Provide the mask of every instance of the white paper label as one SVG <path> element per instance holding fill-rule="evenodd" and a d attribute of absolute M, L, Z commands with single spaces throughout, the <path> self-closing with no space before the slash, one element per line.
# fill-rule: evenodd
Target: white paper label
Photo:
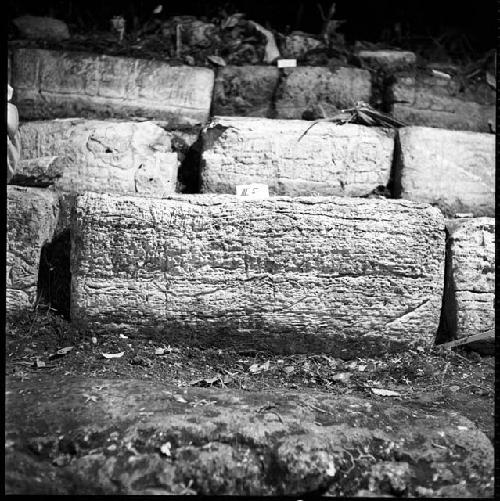
<path fill-rule="evenodd" d="M 281 59 L 277 60 L 277 67 L 279 68 L 296 67 L 297 65 L 297 60 L 295 59 Z"/>
<path fill-rule="evenodd" d="M 248 199 L 260 199 L 269 198 L 269 192 L 267 184 L 256 183 L 245 185 L 236 185 L 236 196 L 241 197 Z"/>

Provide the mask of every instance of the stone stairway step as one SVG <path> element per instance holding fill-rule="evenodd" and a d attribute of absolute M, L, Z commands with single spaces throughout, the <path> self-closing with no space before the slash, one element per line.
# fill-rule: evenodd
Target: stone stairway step
<path fill-rule="evenodd" d="M 380 185 L 386 186 L 390 179 L 394 148 L 394 130 L 375 128 L 349 124 L 341 125 L 325 122 L 317 123 L 301 138 L 304 132 L 311 126 L 311 122 L 295 120 L 276 120 L 260 118 L 245 118 L 215 117 L 203 132 L 203 145 L 201 179 L 203 193 L 235 193 L 237 184 L 266 183 L 271 194 L 288 195 L 333 195 L 364 196 Z"/>
<path fill-rule="evenodd" d="M 440 329 L 446 331 L 448 338 L 457 339 L 483 334 L 489 331 L 494 332 L 495 324 L 495 218 L 482 217 L 478 218 L 447 220 L 446 225 L 449 235 L 448 245 L 447 286 L 444 293 L 445 311 Z M 492 352 L 494 348 L 494 335 L 484 340 L 483 344 L 488 343 Z"/>
<path fill-rule="evenodd" d="M 320 392 L 310 387 L 307 391 L 288 391 L 276 387 L 269 391 L 245 391 L 229 388 L 182 388 L 170 383 L 125 377 L 103 378 L 40 373 L 35 377 L 15 380 L 7 378 L 5 433 L 5 489 L 7 494 L 166 495 L 178 494 L 254 496 L 292 496 L 298 498 L 317 498 L 320 492 L 333 497 L 452 497 L 488 498 L 493 495 L 495 452 L 493 444 L 472 420 L 439 405 L 426 405 L 419 400 L 393 401 L 349 395 L 339 391 Z"/>
<path fill-rule="evenodd" d="M 53 240 L 58 231 L 62 231 L 64 225 L 61 225 L 59 195 L 53 191 L 37 188 L 25 188 L 9 186 L 7 192 L 7 249 L 6 272 L 6 311 L 11 312 L 34 306 L 37 296 L 40 259 L 43 246 Z"/>
<path fill-rule="evenodd" d="M 11 85 L 15 90 L 14 98 L 22 119 L 40 119 L 82 116 L 89 118 L 120 118 L 142 117 L 164 121 L 173 126 L 187 124 L 204 123 L 208 119 L 214 81 L 214 75 L 212 69 L 186 66 L 175 67 L 160 61 L 110 56 L 86 53 L 17 48 L 12 51 Z"/>
<path fill-rule="evenodd" d="M 279 69 L 272 66 L 260 66 L 246 65 L 244 66 L 228 66 L 218 69 L 214 87 L 212 110 L 213 115 L 229 116 L 264 117 L 271 117 L 273 96 L 279 81 Z"/>
<path fill-rule="evenodd" d="M 149 328 L 170 340 L 190 342 L 208 346 L 232 345 L 288 352 L 312 351 L 359 352 L 360 346 L 368 352 L 382 353 L 413 344 L 431 344 L 437 331 L 442 298 L 444 258 L 444 219 L 437 208 L 411 202 L 331 197 L 273 198 L 261 201 L 247 201 L 228 195 L 185 195 L 162 200 L 88 193 L 77 197 L 72 222 L 72 317 L 74 321 L 108 329 L 114 326 L 144 333 Z"/>
<path fill-rule="evenodd" d="M 476 216 L 495 216 L 495 135 L 463 131 L 450 131 L 441 129 L 422 127 L 408 127 L 398 130 L 401 157 L 398 172 L 401 177 L 401 198 L 437 204 L 445 213 L 472 213 Z"/>
<path fill-rule="evenodd" d="M 393 115 L 407 124 L 456 130 L 484 132 L 489 133 L 495 125 L 495 91 L 484 84 L 484 88 L 466 93 L 460 91 L 463 84 L 458 78 L 444 77 L 437 75 L 424 75 L 411 72 L 407 74 L 399 74 L 391 88 L 394 100 Z"/>
<path fill-rule="evenodd" d="M 343 67 L 333 70 L 327 67 L 301 67 L 283 70 L 284 75 L 276 92 L 275 105 L 276 114 L 277 118 L 299 119 L 304 118 L 304 112 L 323 111 L 327 117 L 332 116 L 341 109 L 352 107 L 359 101 L 369 102 L 371 95 L 371 77 L 369 71 L 353 67 Z"/>
<path fill-rule="evenodd" d="M 16 176 L 13 182 L 35 185 L 53 184 L 58 190 L 73 191 L 117 192 L 148 195 L 161 197 L 175 192 L 178 168 L 177 153 L 172 152 L 171 135 L 151 122 L 134 122 L 109 120 L 61 119 L 36 122 L 26 122 L 20 126 L 22 150 Z"/>
<path fill-rule="evenodd" d="M 332 116 L 341 109 L 352 107 L 359 101 L 369 102 L 371 94 L 371 76 L 367 70 L 351 67 L 342 67 L 333 71 L 327 67 L 315 66 L 303 66 L 279 71 L 275 66 L 227 66 L 218 70 L 214 89 L 213 114 L 227 116 L 252 116 L 289 119 L 301 119 L 308 115 L 319 116 L 320 108 L 328 116 Z"/>

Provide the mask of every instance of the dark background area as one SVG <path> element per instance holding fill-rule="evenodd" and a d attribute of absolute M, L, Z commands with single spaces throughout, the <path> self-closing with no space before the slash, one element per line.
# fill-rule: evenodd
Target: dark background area
<path fill-rule="evenodd" d="M 460 40 L 474 51 L 480 52 L 496 47 L 497 31 L 497 3 L 493 0 L 477 0 L 473 2 L 462 2 L 454 0 L 337 0 L 335 19 L 347 20 L 340 31 L 345 35 L 346 42 L 351 43 L 357 40 L 394 42 L 397 22 L 400 28 L 399 45 L 408 46 L 427 40 L 434 40 L 444 36 Z M 176 15 L 192 15 L 210 18 L 220 16 L 223 8 L 226 14 L 243 11 L 248 18 L 284 33 L 294 30 L 300 30 L 311 33 L 319 33 L 323 25 L 317 4 L 321 4 L 326 12 L 332 3 L 328 0 L 311 1 L 301 0 L 267 0 L 263 1 L 253 0 L 91 0 L 84 1 L 65 0 L 8 0 L 8 19 L 24 14 L 53 16 L 68 22 L 74 30 L 83 30 L 87 27 L 109 29 L 109 19 L 115 15 L 124 15 L 128 26 L 145 21 L 153 16 L 152 11 L 159 3 L 164 6 L 159 18 L 164 19 Z"/>

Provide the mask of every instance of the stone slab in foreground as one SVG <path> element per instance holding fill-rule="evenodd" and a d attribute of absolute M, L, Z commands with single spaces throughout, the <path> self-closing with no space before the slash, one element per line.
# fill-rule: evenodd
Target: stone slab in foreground
<path fill-rule="evenodd" d="M 311 122 L 295 120 L 276 120 L 260 118 L 239 118 L 220 117 L 213 119 L 203 134 L 202 175 L 202 192 L 235 194 L 238 184 L 266 183 L 271 194 L 286 195 L 335 195 L 360 196 L 368 194 L 379 185 L 386 186 L 389 182 L 394 149 L 394 131 L 390 129 L 371 128 L 352 124 L 339 125 L 325 122 L 317 123 L 302 137 L 305 131 L 311 126 Z"/>
<path fill-rule="evenodd" d="M 165 121 L 172 125 L 203 123 L 208 119 L 214 82 L 214 72 L 207 68 L 196 68 L 185 66 L 174 67 L 159 61 L 119 57 L 76 52 L 67 52 L 36 49 L 13 49 L 12 85 L 15 89 L 16 102 L 21 118 L 30 120 L 82 116 L 90 118 L 121 118 L 142 117 Z"/>
<path fill-rule="evenodd" d="M 483 343 L 489 344 L 492 352 L 494 348 L 495 314 L 495 218 L 474 218 L 449 220 L 446 225 L 449 233 L 449 242 L 448 271 L 445 290 L 445 306 L 441 329 L 446 330 L 439 336 L 455 339 L 459 339 L 480 334 L 492 333 Z"/>
<path fill-rule="evenodd" d="M 6 381 L 5 464 L 5 489 L 8 494 L 121 494 L 276 495 L 299 496 L 325 494 L 337 497 L 360 495 L 406 497 L 487 497 L 493 495 L 494 449 L 489 439 L 469 419 L 433 406 L 418 406 L 376 398 L 367 399 L 330 393 L 269 391 L 261 392 L 240 392 L 228 389 L 180 388 L 149 381 L 48 376 L 41 373 L 35 380 Z"/>
<path fill-rule="evenodd" d="M 35 185 L 53 184 L 56 188 L 66 191 L 81 191 L 112 192 L 150 195 L 160 197 L 174 192 L 176 187 L 178 164 L 177 154 L 172 152 L 170 134 L 150 122 L 130 122 L 111 120 L 64 119 L 24 123 L 20 128 L 22 149 L 16 177 L 13 182 Z"/>
<path fill-rule="evenodd" d="M 118 324 L 145 332 L 149 327 L 168 339 L 206 345 L 232 345 L 241 348 L 259 348 L 288 353 L 306 351 L 352 352 L 370 348 L 375 354 L 414 343 L 426 345 L 432 343 L 437 330 L 442 297 L 445 242 L 444 223 L 440 211 L 427 205 L 401 201 L 325 197 L 273 198 L 261 201 L 245 201 L 229 195 L 184 195 L 162 200 L 87 193 L 77 198 L 72 227 L 72 320 L 106 327 Z"/>
<path fill-rule="evenodd" d="M 402 198 L 436 204 L 446 213 L 452 216 L 458 213 L 471 213 L 476 216 L 495 216 L 495 139 L 494 135 L 463 131 L 451 131 L 440 129 L 421 127 L 408 127 L 399 130 L 400 154 L 401 194 Z"/>
<path fill-rule="evenodd" d="M 6 270 L 6 312 L 12 312 L 34 306 L 37 296 L 39 268 L 42 247 L 53 239 L 59 228 L 60 215 L 59 196 L 55 192 L 44 189 L 34 188 L 25 188 L 9 186 L 7 190 L 7 242 L 6 249 L 7 253 Z"/>

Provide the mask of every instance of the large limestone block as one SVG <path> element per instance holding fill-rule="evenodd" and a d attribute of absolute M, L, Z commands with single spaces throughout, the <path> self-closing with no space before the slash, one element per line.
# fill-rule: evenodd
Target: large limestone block
<path fill-rule="evenodd" d="M 12 22 L 18 30 L 20 35 L 27 38 L 34 39 L 61 41 L 70 38 L 70 34 L 67 24 L 61 20 L 49 17 L 35 16 L 26 15 L 15 18 Z"/>
<path fill-rule="evenodd" d="M 306 118 L 306 114 L 318 116 L 318 112 L 324 111 L 327 116 L 332 116 L 341 109 L 352 107 L 359 101 L 369 102 L 371 94 L 371 79 L 369 71 L 352 67 L 342 67 L 332 71 L 327 67 L 299 67 L 284 71 L 276 95 L 275 107 L 278 118 L 297 119 Z"/>
<path fill-rule="evenodd" d="M 215 118 L 203 132 L 202 177 L 202 192 L 235 193 L 236 184 L 267 183 L 271 194 L 292 195 L 336 195 L 357 196 L 366 195 L 379 185 L 386 185 L 389 181 L 394 148 L 394 131 L 351 124 L 339 125 L 326 122 L 317 123 L 301 138 L 304 132 L 311 126 L 311 122 L 292 120 L 280 120 L 249 118 Z"/>
<path fill-rule="evenodd" d="M 85 191 L 134 193 L 160 197 L 174 192 L 176 187 L 178 164 L 177 154 L 172 152 L 170 134 L 150 122 L 129 122 L 76 119 L 56 120 L 24 123 L 20 128 L 22 149 L 22 156 L 14 183 L 19 182 L 42 185 L 53 184 L 56 188 L 66 191 Z"/>
<path fill-rule="evenodd" d="M 416 55 L 414 52 L 397 50 L 360 50 L 356 55 L 365 66 L 377 70 L 382 70 L 386 72 L 393 72 L 415 67 L 416 61 Z"/>
<path fill-rule="evenodd" d="M 413 344 L 431 344 L 437 331 L 442 299 L 445 244 L 444 220 L 439 210 L 428 205 L 404 201 L 331 197 L 274 198 L 258 201 L 245 201 L 229 195 L 185 195 L 163 200 L 87 193 L 78 197 L 72 221 L 72 320 L 108 329 L 118 325 L 145 333 L 149 327 L 165 339 L 186 340 L 208 346 L 219 345 L 268 349 L 284 352 L 327 351 L 338 353 L 381 353 Z"/>
<path fill-rule="evenodd" d="M 227 116 L 249 116 L 270 117 L 272 112 L 272 101 L 279 77 L 279 71 L 276 67 L 268 66 L 226 66 L 218 70 L 214 91 L 213 104 L 213 114 Z"/>
<path fill-rule="evenodd" d="M 59 218 L 60 212 L 58 195 L 54 192 L 45 189 L 8 186 L 7 191 L 7 251 L 6 274 L 6 312 L 14 312 L 34 305 L 37 297 L 38 279 L 41 252 L 43 245 L 51 241 L 59 228 Z"/>
<path fill-rule="evenodd" d="M 459 213 L 471 213 L 477 216 L 494 216 L 495 209 L 495 137 L 489 134 L 418 127 L 399 128 L 400 151 L 401 197 L 407 199 L 436 204 L 448 215 Z"/>
<path fill-rule="evenodd" d="M 416 125 L 441 128 L 453 130 L 467 130 L 481 132 L 490 132 L 495 123 L 495 92 L 486 85 L 477 91 L 461 92 L 461 84 L 457 79 L 434 76 L 409 74 L 399 76 L 392 87 L 392 91 L 394 104 L 393 113 L 395 117 L 410 125 Z"/>
<path fill-rule="evenodd" d="M 12 86 L 16 89 L 16 103 L 23 119 L 40 119 L 82 116 L 93 118 L 118 117 L 122 118 L 141 117 L 165 121 L 172 125 L 203 123 L 208 119 L 213 89 L 214 75 L 211 69 L 182 66 L 174 67 L 160 61 L 126 58 L 86 53 L 53 51 L 34 49 L 14 49 L 13 54 Z"/>
<path fill-rule="evenodd" d="M 491 332 L 490 342 L 494 345 L 495 310 L 494 306 L 495 294 L 495 218 L 478 218 L 449 220 L 446 225 L 449 234 L 448 249 L 448 270 L 445 293 L 443 327 L 446 332 L 441 332 L 442 336 L 448 339 L 458 339 L 483 333 Z"/>

